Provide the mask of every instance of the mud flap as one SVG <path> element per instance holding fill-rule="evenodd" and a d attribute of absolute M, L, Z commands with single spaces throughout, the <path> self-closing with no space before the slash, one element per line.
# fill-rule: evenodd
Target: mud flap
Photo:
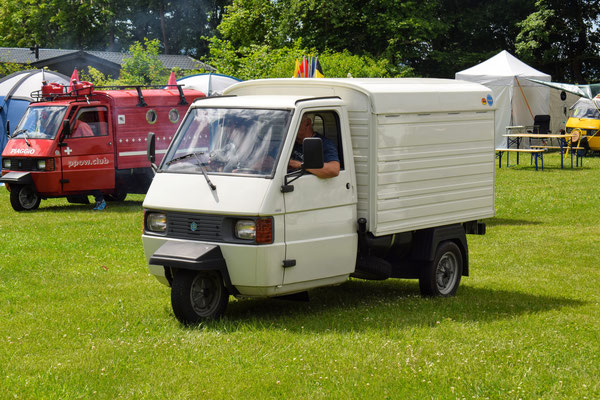
<path fill-rule="evenodd" d="M 149 258 L 149 264 L 156 265 L 161 265 L 165 267 L 200 271 L 211 270 L 215 270 L 220 272 L 224 282 L 225 287 L 233 294 L 237 293 L 237 289 L 233 288 L 228 272 L 226 263 L 219 246 L 195 243 L 167 241 Z"/>

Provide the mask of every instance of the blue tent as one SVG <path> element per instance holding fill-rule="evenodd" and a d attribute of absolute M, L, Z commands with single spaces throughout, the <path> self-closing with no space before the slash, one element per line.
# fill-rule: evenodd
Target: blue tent
<path fill-rule="evenodd" d="M 8 139 L 6 129 L 7 121 L 10 122 L 10 131 L 13 132 L 28 106 L 33 100 L 30 93 L 41 89 L 43 80 L 48 83 L 55 82 L 68 86 L 69 78 L 57 72 L 42 70 L 27 70 L 17 72 L 0 79 L 0 155 L 6 144 Z"/>

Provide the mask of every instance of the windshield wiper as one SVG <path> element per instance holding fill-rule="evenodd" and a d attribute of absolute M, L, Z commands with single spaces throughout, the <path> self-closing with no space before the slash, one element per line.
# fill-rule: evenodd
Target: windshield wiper
<path fill-rule="evenodd" d="M 207 183 L 211 189 L 211 190 L 215 191 L 216 189 L 216 185 L 213 184 L 209 178 L 203 163 L 202 162 L 196 153 L 192 153 L 196 158 L 197 160 L 202 173 L 205 178 Z"/>
<path fill-rule="evenodd" d="M 191 157 L 195 157 L 197 161 L 202 173 L 212 191 L 216 190 L 216 185 L 213 184 L 208 176 L 208 175 L 204 166 L 205 164 L 200 160 L 199 156 L 205 154 L 205 152 L 194 152 L 178 157 L 172 159 L 165 164 L 168 166 L 175 162 L 183 160 Z"/>
<path fill-rule="evenodd" d="M 198 158 L 198 155 L 202 155 L 205 153 L 203 152 L 194 152 L 178 157 L 172 159 L 166 163 L 167 166 L 179 161 L 189 158 L 194 156 L 194 157 Z"/>
<path fill-rule="evenodd" d="M 15 138 L 18 135 L 22 133 L 23 133 L 24 138 L 26 143 L 28 146 L 29 147 L 31 147 L 31 145 L 28 140 L 27 131 L 26 129 L 21 129 L 16 131 L 15 131 L 11 137 L 11 138 Z"/>

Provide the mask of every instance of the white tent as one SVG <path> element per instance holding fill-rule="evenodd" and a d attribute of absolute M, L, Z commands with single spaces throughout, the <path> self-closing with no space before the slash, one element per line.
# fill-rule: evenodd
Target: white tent
<path fill-rule="evenodd" d="M 177 80 L 177 84 L 183 84 L 185 89 L 193 89 L 198 90 L 204 93 L 208 96 L 220 95 L 226 88 L 241 81 L 239 79 L 226 75 L 214 73 L 205 73 L 203 74 L 198 74 L 184 77 Z"/>
<path fill-rule="evenodd" d="M 524 63 L 506 51 L 502 52 L 483 62 L 468 69 L 456 73 L 454 78 L 479 83 L 491 89 L 494 96 L 493 100 L 496 107 L 495 129 L 496 133 L 496 147 L 505 147 L 506 140 L 503 136 L 506 132 L 506 127 L 513 125 L 523 125 L 528 126 L 533 125 L 533 115 L 549 115 L 550 88 L 535 83 L 524 78 L 530 78 L 547 81 L 551 80 L 550 75 L 538 71 Z"/>

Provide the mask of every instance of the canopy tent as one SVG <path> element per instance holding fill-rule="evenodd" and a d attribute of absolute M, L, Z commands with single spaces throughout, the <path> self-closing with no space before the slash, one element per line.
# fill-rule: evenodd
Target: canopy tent
<path fill-rule="evenodd" d="M 204 93 L 208 96 L 220 95 L 226 88 L 242 80 L 226 75 L 211 73 L 206 73 L 204 74 L 190 75 L 177 80 L 177 84 L 183 84 L 185 89 L 193 89 L 198 90 Z"/>
<path fill-rule="evenodd" d="M 31 93 L 41 89 L 43 81 L 64 84 L 68 84 L 69 78 L 57 72 L 42 70 L 24 70 L 12 74 L 0 79 L 0 154 L 7 141 L 6 121 L 10 121 L 10 131 L 13 132 L 29 104 L 33 101 Z"/>
<path fill-rule="evenodd" d="M 479 83 L 491 89 L 494 96 L 493 100 L 496 107 L 495 127 L 496 137 L 496 147 L 505 147 L 506 140 L 503 136 L 506 132 L 506 127 L 513 125 L 533 125 L 533 115 L 549 114 L 549 102 L 550 88 L 528 80 L 530 78 L 545 81 L 551 81 L 550 75 L 538 71 L 524 63 L 506 51 L 502 51 L 491 58 L 479 64 L 455 74 L 456 79 L 464 80 Z"/>

